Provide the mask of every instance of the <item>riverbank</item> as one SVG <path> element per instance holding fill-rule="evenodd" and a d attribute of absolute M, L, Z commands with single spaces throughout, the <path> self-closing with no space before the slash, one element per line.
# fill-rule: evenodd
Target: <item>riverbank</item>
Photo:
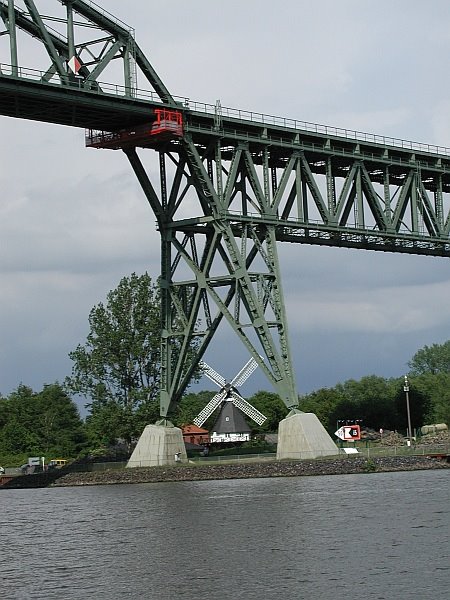
<path fill-rule="evenodd" d="M 442 459 L 421 456 L 397 457 L 366 459 L 361 457 L 320 459 L 307 461 L 279 461 L 231 464 L 191 464 L 156 467 L 106 470 L 99 472 L 56 472 L 16 477 L 0 488 L 5 489 L 75 486 L 106 485 L 211 480 L 238 479 L 275 477 L 293 477 L 348 474 L 435 469 L 450 469 L 450 464 Z"/>

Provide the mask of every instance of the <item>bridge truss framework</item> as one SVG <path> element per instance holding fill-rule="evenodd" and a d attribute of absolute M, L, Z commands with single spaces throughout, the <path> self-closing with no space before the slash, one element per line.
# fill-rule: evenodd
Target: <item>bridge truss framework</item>
<path fill-rule="evenodd" d="M 152 123 L 156 111 L 164 106 L 182 114 L 183 136 L 156 138 L 115 146 L 123 150 L 154 213 L 161 238 L 162 385 L 160 398 L 161 414 L 165 419 L 180 399 L 222 321 L 226 319 L 289 409 L 298 406 L 277 248 L 278 241 L 450 257 L 450 149 L 360 133 L 195 102 L 172 96 L 134 39 L 134 31 L 91 1 L 59 0 L 59 16 L 42 16 L 34 0 L 0 0 L 0 21 L 9 40 L 8 61 L 0 56 L 0 114 L 114 133 Z M 40 71 L 20 66 L 17 48 L 23 34 L 30 36 L 44 49 L 47 63 Z M 111 68 L 122 77 L 122 84 L 104 84 L 100 77 Z M 145 89 L 137 88 L 137 76 L 145 83 Z M 150 157 L 157 157 L 157 176 Z"/>

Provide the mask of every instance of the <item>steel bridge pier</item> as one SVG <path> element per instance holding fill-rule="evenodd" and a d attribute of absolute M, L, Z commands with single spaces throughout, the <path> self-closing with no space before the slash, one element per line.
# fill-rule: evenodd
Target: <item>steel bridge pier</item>
<path fill-rule="evenodd" d="M 161 416 L 165 418 L 180 399 L 217 329 L 224 318 L 257 362 L 288 407 L 294 409 L 298 404 L 287 331 L 287 320 L 284 306 L 276 239 L 276 224 L 243 222 L 228 211 L 226 196 L 246 193 L 236 185 L 229 185 L 229 190 L 221 191 L 221 177 L 222 163 L 206 159 L 206 166 L 190 136 L 188 132 L 174 149 L 160 149 L 159 172 L 160 194 L 156 193 L 152 183 L 135 148 L 124 150 L 156 217 L 161 238 L 162 375 L 161 398 Z M 197 203 L 202 209 L 198 216 L 175 219 L 175 213 L 185 203 L 190 210 Z M 213 155 L 220 156 L 219 143 Z M 173 168 L 167 169 L 168 161 Z"/>

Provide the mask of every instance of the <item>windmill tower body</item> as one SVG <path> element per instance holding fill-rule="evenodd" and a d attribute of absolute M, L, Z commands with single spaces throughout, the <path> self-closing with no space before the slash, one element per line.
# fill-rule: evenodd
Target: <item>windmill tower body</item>
<path fill-rule="evenodd" d="M 231 400 L 227 400 L 223 402 L 220 412 L 210 435 L 210 443 L 229 443 L 250 441 L 251 437 L 251 429 L 244 417 L 242 412 L 237 408 Z"/>

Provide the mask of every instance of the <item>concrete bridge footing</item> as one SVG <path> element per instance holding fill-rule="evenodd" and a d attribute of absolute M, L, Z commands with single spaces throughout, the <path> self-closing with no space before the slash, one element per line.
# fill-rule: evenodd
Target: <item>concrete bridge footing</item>
<path fill-rule="evenodd" d="M 277 459 L 313 459 L 328 456 L 333 456 L 339 454 L 339 449 L 328 434 L 316 415 L 312 413 L 306 413 L 296 412 L 283 419 L 279 424 L 277 454 Z"/>
<path fill-rule="evenodd" d="M 145 467 L 165 465 L 172 465 L 181 462 L 187 462 L 187 457 L 181 429 L 173 426 L 151 424 L 146 426 L 127 464 L 127 468 L 138 467 Z"/>

